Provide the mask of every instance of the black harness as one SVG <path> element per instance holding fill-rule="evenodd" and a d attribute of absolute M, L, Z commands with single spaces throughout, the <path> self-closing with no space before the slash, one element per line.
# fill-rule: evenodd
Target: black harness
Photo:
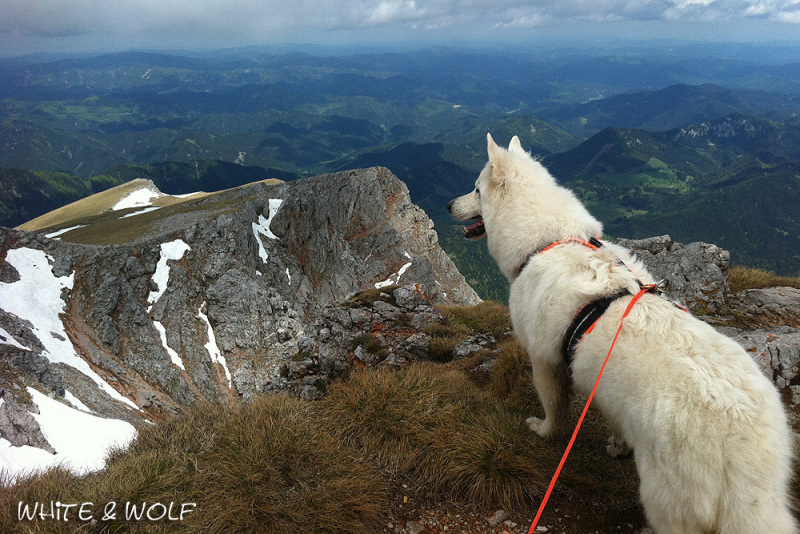
<path fill-rule="evenodd" d="M 578 344 L 584 336 L 599 320 L 614 301 L 622 297 L 631 295 L 629 291 L 622 291 L 614 295 L 597 299 L 591 302 L 579 310 L 566 332 L 562 344 L 562 354 L 568 366 L 571 365 Z"/>
<path fill-rule="evenodd" d="M 566 332 L 562 344 L 562 354 L 567 365 L 571 365 L 578 344 L 582 339 L 595 325 L 614 301 L 620 298 L 631 295 L 630 291 L 624 290 L 613 295 L 596 299 L 592 301 L 579 310 Z M 546 251 L 557 245 L 567 243 L 579 243 L 596 251 L 605 245 L 598 239 L 593 237 L 588 240 L 570 238 L 555 242 L 530 254 L 519 267 L 517 274 L 520 274 L 533 256 Z M 647 288 L 647 292 L 664 292 L 669 282 L 665 280 L 657 285 L 645 286 L 640 280 L 639 284 L 641 288 Z M 675 304 L 675 306 L 685 311 L 682 307 Z M 619 260 L 620 264 L 624 265 L 623 261 Z"/>

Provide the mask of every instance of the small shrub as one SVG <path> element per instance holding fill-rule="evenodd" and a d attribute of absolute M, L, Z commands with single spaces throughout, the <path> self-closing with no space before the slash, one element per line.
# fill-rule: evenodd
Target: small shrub
<path fill-rule="evenodd" d="M 383 346 L 381 342 L 378 338 L 374 337 L 370 337 L 369 341 L 364 345 L 364 349 L 367 353 L 374 354 L 379 353 Z"/>

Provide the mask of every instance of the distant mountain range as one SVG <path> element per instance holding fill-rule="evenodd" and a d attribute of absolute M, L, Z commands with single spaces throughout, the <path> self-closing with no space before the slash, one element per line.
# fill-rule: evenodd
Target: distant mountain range
<path fill-rule="evenodd" d="M 386 166 L 407 183 L 413 199 L 435 219 L 442 243 L 481 294 L 503 301 L 506 287 L 481 245 L 466 244 L 442 206 L 471 187 L 485 160 L 485 135 L 488 130 L 500 141 L 515 135 L 563 181 L 581 195 L 612 236 L 633 237 L 669 232 L 678 241 L 707 240 L 731 249 L 734 262 L 762 266 L 788 275 L 800 272 L 798 219 L 793 210 L 796 162 L 800 161 L 800 64 L 759 58 L 756 52 L 739 54 L 747 61 L 692 54 L 687 48 L 598 56 L 568 51 L 535 54 L 520 50 L 476 51 L 438 48 L 415 52 L 328 56 L 294 53 L 275 55 L 242 51 L 186 57 L 138 52 L 50 61 L 0 60 L 0 224 L 13 226 L 74 200 L 136 178 L 150 179 L 168 194 L 218 190 L 268 178 L 290 180 L 302 176 L 377 165 Z"/>

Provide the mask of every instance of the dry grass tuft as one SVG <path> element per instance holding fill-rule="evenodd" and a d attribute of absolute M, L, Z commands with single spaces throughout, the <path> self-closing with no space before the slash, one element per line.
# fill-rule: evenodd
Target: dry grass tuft
<path fill-rule="evenodd" d="M 385 287 L 365 290 L 357 293 L 350 297 L 343 305 L 347 307 L 370 307 L 377 301 L 383 301 L 396 306 L 396 301 L 392 293 L 401 286 L 396 284 Z"/>
<path fill-rule="evenodd" d="M 200 406 L 184 416 L 153 427 L 142 429 L 136 441 L 126 449 L 111 452 L 105 471 L 80 478 L 62 469 L 55 469 L 0 488 L 0 532 L 74 532 L 76 528 L 88 532 L 171 532 L 358 533 L 376 531 L 385 513 L 389 492 L 382 476 L 358 454 L 334 438 L 307 402 L 282 396 L 265 396 L 235 411 Z M 103 504 L 112 501 L 119 503 L 197 503 L 197 508 L 182 522 L 123 521 L 121 513 L 116 521 L 101 521 L 90 528 L 89 523 L 54 521 L 17 521 L 16 513 L 18 501 L 30 503 L 55 501 L 79 503 L 86 502 L 100 503 L 95 518 L 100 519 Z"/>
<path fill-rule="evenodd" d="M 511 331 L 511 325 L 509 311 L 507 307 L 496 302 L 490 301 L 484 301 L 475 306 L 443 306 L 439 308 L 451 324 L 462 325 L 472 331 L 488 334 L 498 338 Z"/>
<path fill-rule="evenodd" d="M 475 306 L 460 306 L 452 305 L 439 307 L 445 318 L 444 324 L 434 324 L 428 327 L 425 331 L 431 338 L 429 353 L 431 360 L 442 363 L 450 361 L 453 357 L 453 349 L 473 335 L 487 335 L 499 339 L 507 335 L 511 328 L 509 313 L 507 307 L 492 301 L 485 301 Z"/>
<path fill-rule="evenodd" d="M 379 474 L 353 451 L 342 446 L 320 422 L 308 402 L 283 396 L 261 397 L 249 407 L 226 418 L 220 428 L 216 446 L 203 456 L 197 480 L 202 497 L 202 514 L 194 515 L 196 530 L 207 532 L 304 532 L 313 533 L 328 532 L 355 533 L 375 531 L 387 502 L 387 490 Z"/>
<path fill-rule="evenodd" d="M 399 372 L 384 370 L 355 372 L 347 382 L 336 384 L 331 388 L 329 396 L 320 403 L 321 408 L 345 443 L 373 457 L 381 468 L 390 475 L 401 473 L 406 475 L 426 469 L 425 462 L 429 460 L 428 450 L 434 429 L 450 424 L 464 414 L 474 410 L 479 403 L 479 394 L 463 372 L 445 371 L 439 366 L 429 363 L 416 365 Z"/>
<path fill-rule="evenodd" d="M 800 278 L 790 277 L 778 276 L 771 272 L 747 267 L 734 267 L 729 270 L 730 286 L 731 293 L 737 293 L 749 289 L 757 289 L 770 287 L 785 286 L 800 289 Z"/>
<path fill-rule="evenodd" d="M 537 398 L 532 381 L 532 371 L 529 357 L 527 353 L 517 340 L 512 338 L 506 341 L 501 345 L 499 354 L 492 369 L 491 380 L 488 386 L 488 390 L 495 398 L 502 399 L 511 407 L 522 410 L 534 410 L 534 403 Z"/>
<path fill-rule="evenodd" d="M 372 456 L 389 479 L 404 483 L 417 490 L 417 497 L 426 500 L 447 499 L 487 506 L 501 506 L 513 509 L 529 507 L 542 490 L 542 481 L 549 475 L 535 462 L 535 444 L 520 418 L 506 412 L 491 398 L 468 379 L 461 371 L 434 364 L 422 364 L 397 372 L 380 371 L 355 373 L 349 381 L 335 386 L 321 405 L 342 440 Z"/>
<path fill-rule="evenodd" d="M 62 467 L 56 467 L 38 475 L 31 475 L 19 478 L 13 486 L 5 476 L 0 477 L 0 532 L 6 533 L 25 532 L 33 531 L 26 528 L 32 524 L 17 520 L 18 506 L 19 501 L 32 507 L 35 502 L 48 503 L 48 512 L 50 502 L 62 502 L 69 503 L 82 502 L 80 487 L 81 479 Z M 52 529 L 47 532 L 74 532 L 74 527 L 68 528 L 62 523 L 50 522 Z"/>

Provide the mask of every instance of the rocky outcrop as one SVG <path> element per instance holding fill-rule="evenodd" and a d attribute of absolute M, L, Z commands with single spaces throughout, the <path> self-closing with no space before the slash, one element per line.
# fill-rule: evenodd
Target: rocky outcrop
<path fill-rule="evenodd" d="M 441 249 L 431 220 L 410 201 L 407 187 L 386 169 L 375 168 L 316 177 L 287 183 L 262 182 L 138 214 L 123 220 L 117 211 L 68 223 L 78 229 L 51 239 L 42 234 L 0 228 L 0 360 L 7 365 L 8 377 L 62 399 L 71 399 L 99 415 L 131 422 L 157 421 L 195 403 L 234 402 L 275 386 L 297 363 L 307 332 L 313 331 L 330 303 L 342 302 L 358 291 L 413 283 L 430 303 L 476 303 L 480 300 Z M 34 301 L 42 287 L 42 307 L 13 304 L 24 287 Z M 7 437 L 9 425 L 13 410 L 0 413 L 0 435 Z"/>
<path fill-rule="evenodd" d="M 730 334 L 748 350 L 767 375 L 774 380 L 779 389 L 789 392 L 787 397 L 792 405 L 800 405 L 800 290 L 790 287 L 774 287 L 770 288 L 746 290 L 729 298 L 730 309 L 734 317 L 735 327 L 729 327 Z"/>
<path fill-rule="evenodd" d="M 358 293 L 339 303 L 331 302 L 325 307 L 298 341 L 298 352 L 282 367 L 278 377 L 264 387 L 264 391 L 289 391 L 303 398 L 314 399 L 322 396 L 331 380 L 345 375 L 354 369 L 383 366 L 398 368 L 416 360 L 429 359 L 431 337 L 425 332 L 430 326 L 445 322 L 444 316 L 434 305 L 435 297 L 425 291 L 420 284 L 400 286 L 390 286 Z"/>
<path fill-rule="evenodd" d="M 617 241 L 621 245 L 633 250 L 642 261 L 656 280 L 665 279 L 669 281 L 669 295 L 694 311 L 706 315 L 720 313 L 726 308 L 729 289 L 728 271 L 730 260 L 729 253 L 715 245 L 699 242 L 683 245 L 672 240 L 669 235 L 639 240 L 629 240 L 621 239 Z"/>
<path fill-rule="evenodd" d="M 800 404 L 800 290 L 789 287 L 778 287 L 745 290 L 737 294 L 730 294 L 728 277 L 729 253 L 713 245 L 704 243 L 676 244 L 668 235 L 641 240 L 618 240 L 620 244 L 634 250 L 656 279 L 665 278 L 670 281 L 668 297 L 687 306 L 702 318 L 736 340 L 749 352 L 766 376 L 773 380 L 778 388 L 785 392 L 790 404 Z"/>

